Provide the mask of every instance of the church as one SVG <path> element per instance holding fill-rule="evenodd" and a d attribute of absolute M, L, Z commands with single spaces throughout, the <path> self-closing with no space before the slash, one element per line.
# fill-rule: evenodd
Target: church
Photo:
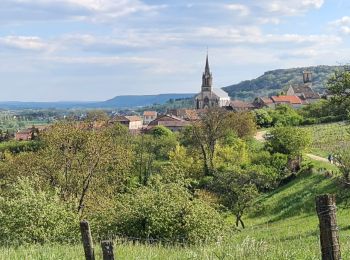
<path fill-rule="evenodd" d="M 215 107 L 223 107 L 228 106 L 230 102 L 230 98 L 226 92 L 221 89 L 217 89 L 212 87 L 213 78 L 209 66 L 208 54 L 207 53 L 206 61 L 205 70 L 202 76 L 202 82 L 201 91 L 195 98 L 196 105 L 196 109 L 205 109 Z"/>

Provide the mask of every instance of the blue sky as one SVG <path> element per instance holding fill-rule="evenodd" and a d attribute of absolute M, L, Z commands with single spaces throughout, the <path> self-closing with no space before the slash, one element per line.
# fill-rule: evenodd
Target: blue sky
<path fill-rule="evenodd" d="M 302 66 L 343 64 L 350 62 L 350 0 L 247 0 L 243 1 L 181 0 L 166 1 L 154 0 L 0 0 L 0 56 L 1 100 L 40 101 L 81 100 L 105 100 L 117 95 L 134 94 L 182 93 L 199 91 L 207 46 L 209 50 L 210 63 L 216 87 L 222 87 L 248 79 L 254 78 L 269 70 Z"/>

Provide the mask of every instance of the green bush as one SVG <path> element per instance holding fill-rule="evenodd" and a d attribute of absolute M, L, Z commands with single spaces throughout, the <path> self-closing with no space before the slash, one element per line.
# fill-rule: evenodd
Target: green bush
<path fill-rule="evenodd" d="M 302 121 L 302 125 L 311 125 L 319 123 L 319 119 L 315 118 L 304 118 L 303 123 Z"/>
<path fill-rule="evenodd" d="M 344 115 L 339 115 L 335 116 L 327 116 L 319 118 L 319 122 L 321 123 L 325 123 L 338 122 L 346 119 L 346 116 Z"/>
<path fill-rule="evenodd" d="M 42 143 L 38 141 L 7 141 L 9 142 L 4 142 L 0 143 L 0 152 L 4 152 L 6 151 L 10 152 L 14 154 L 22 152 L 36 151 L 40 149 L 42 145 Z"/>
<path fill-rule="evenodd" d="M 118 235 L 128 237 L 133 237 L 145 239 L 158 239 L 163 241 L 196 243 L 204 241 L 215 241 L 221 233 L 224 223 L 222 218 L 216 210 L 204 202 L 198 199 L 194 199 L 187 189 L 177 184 L 158 184 L 153 186 L 136 189 L 133 193 L 121 196 L 115 208 L 114 217 L 109 217 L 109 220 L 114 218 L 114 223 L 108 227 L 108 230 L 101 227 L 99 230 L 101 237 L 107 237 L 111 235 Z M 113 230 L 113 234 L 109 230 Z"/>
<path fill-rule="evenodd" d="M 7 244 L 45 243 L 50 242 L 73 242 L 78 240 L 78 232 L 79 222 L 77 218 L 77 214 L 72 210 L 61 202 L 56 191 L 36 191 L 32 182 L 25 179 L 12 186 L 9 194 L 0 196 L 0 244 Z"/>

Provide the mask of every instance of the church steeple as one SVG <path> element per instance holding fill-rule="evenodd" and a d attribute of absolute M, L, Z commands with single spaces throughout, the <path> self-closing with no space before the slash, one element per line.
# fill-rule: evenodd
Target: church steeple
<path fill-rule="evenodd" d="M 202 92 L 211 92 L 212 88 L 212 75 L 210 71 L 209 62 L 208 54 L 207 52 L 206 61 L 205 70 L 202 77 Z"/>
<path fill-rule="evenodd" d="M 208 58 L 208 54 L 207 52 L 206 60 L 205 73 L 209 73 L 210 74 L 209 62 Z"/>

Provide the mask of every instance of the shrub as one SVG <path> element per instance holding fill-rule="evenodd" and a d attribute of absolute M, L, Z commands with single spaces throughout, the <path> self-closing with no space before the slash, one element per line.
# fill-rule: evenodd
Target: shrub
<path fill-rule="evenodd" d="M 315 118 L 304 118 L 304 122 L 303 120 L 302 125 L 310 125 L 317 124 L 319 121 L 319 119 Z"/>
<path fill-rule="evenodd" d="M 115 208 L 114 217 L 114 222 L 108 230 L 113 230 L 114 234 L 108 234 L 107 230 L 100 230 L 105 233 L 100 236 L 116 235 L 146 239 L 157 239 L 172 242 L 185 241 L 189 243 L 195 243 L 203 241 L 213 241 L 218 237 L 223 226 L 223 220 L 217 211 L 206 203 L 198 199 L 194 199 L 187 189 L 177 184 L 159 184 L 148 187 L 143 187 L 136 190 L 132 194 L 122 195 Z"/>
<path fill-rule="evenodd" d="M 78 223 L 77 214 L 61 202 L 56 191 L 37 191 L 32 187 L 35 185 L 25 178 L 12 186 L 10 194 L 0 196 L 0 244 L 7 244 L 44 243 L 49 242 L 72 242 L 77 241 L 78 235 Z"/>

